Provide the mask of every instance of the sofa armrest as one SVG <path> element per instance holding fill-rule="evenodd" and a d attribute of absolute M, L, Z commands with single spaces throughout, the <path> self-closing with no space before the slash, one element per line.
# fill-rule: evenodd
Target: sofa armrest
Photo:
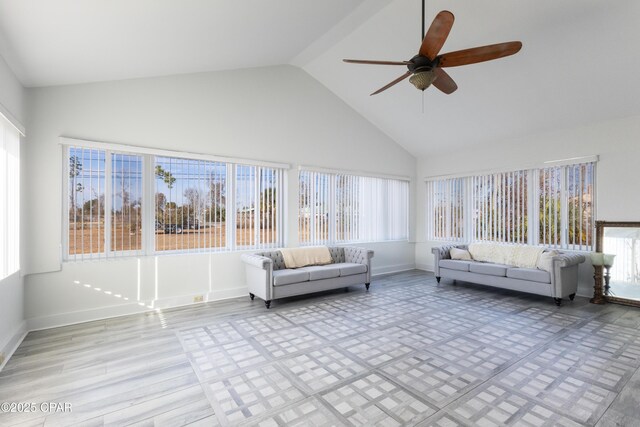
<path fill-rule="evenodd" d="M 272 267 L 273 262 L 270 258 L 258 255 L 252 254 L 242 254 L 241 257 L 242 261 L 249 265 L 263 269 L 267 269 Z"/>
<path fill-rule="evenodd" d="M 586 261 L 584 255 L 574 254 L 560 254 L 553 257 L 553 262 L 555 266 L 556 262 L 560 267 L 569 267 L 573 265 L 578 265 Z"/>
<path fill-rule="evenodd" d="M 251 254 L 242 254 L 241 258 L 245 265 L 245 269 L 246 283 L 249 293 L 253 294 L 266 301 L 270 301 L 272 298 L 272 281 L 273 261 L 267 257 Z"/>
<path fill-rule="evenodd" d="M 462 244 L 455 244 L 451 245 L 446 245 L 434 247 L 431 250 L 434 256 L 434 273 L 436 277 L 440 277 L 439 266 L 439 261 L 443 259 L 450 259 L 450 249 L 455 248 L 464 249 L 468 249 L 468 245 Z"/>
<path fill-rule="evenodd" d="M 561 298 L 569 296 L 577 292 L 578 278 L 578 266 L 585 261 L 585 257 L 583 255 L 575 254 L 560 254 L 553 257 L 553 272 L 552 276 L 553 284 L 554 298 Z"/>
<path fill-rule="evenodd" d="M 367 266 L 367 279 L 366 283 L 371 283 L 371 260 L 374 255 L 374 251 L 361 247 L 344 247 L 345 260 L 346 262 L 362 264 Z"/>

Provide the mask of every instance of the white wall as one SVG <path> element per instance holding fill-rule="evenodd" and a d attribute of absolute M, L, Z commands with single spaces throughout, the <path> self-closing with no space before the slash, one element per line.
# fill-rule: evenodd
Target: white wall
<path fill-rule="evenodd" d="M 194 294 L 213 299 L 245 294 L 244 277 L 239 254 L 157 256 L 158 272 L 155 276 L 156 257 L 109 261 L 59 264 L 62 216 L 62 156 L 57 137 L 62 136 L 151 147 L 290 163 L 293 168 L 304 165 L 409 176 L 415 176 L 415 159 L 302 70 L 289 65 L 263 68 L 35 89 L 28 89 L 27 179 L 26 243 L 31 248 L 26 265 L 26 314 L 32 327 L 42 327 L 141 310 L 137 303 L 138 288 L 144 304 L 158 306 L 192 302 Z M 375 243 L 374 273 L 413 267 L 415 253 L 412 243 Z M 289 212 L 294 214 L 297 201 L 296 169 L 289 172 Z M 297 244 L 296 219 L 292 216 L 288 222 L 287 244 Z M 129 303 L 114 297 L 115 293 L 130 297 Z"/>
<path fill-rule="evenodd" d="M 0 281 L 0 353 L 7 357 L 21 340 L 25 330 L 23 280 L 19 272 Z M 25 100 L 24 89 L 2 57 L 0 57 L 0 110 L 11 120 L 17 120 L 24 125 L 25 113 Z M 0 369 L 3 363 L 0 359 Z"/>
<path fill-rule="evenodd" d="M 17 121 L 24 125 L 26 117 L 26 106 L 24 89 L 20 82 L 0 55 L 0 111 L 7 112 L 10 116 L 9 118 Z"/>
<path fill-rule="evenodd" d="M 639 178 L 638 169 L 640 162 L 640 115 L 628 118 L 597 123 L 583 127 L 538 134 L 488 145 L 468 150 L 442 153 L 418 160 L 417 181 L 417 192 L 416 263 L 419 267 L 433 271 L 433 261 L 430 248 L 442 243 L 425 240 L 425 188 L 423 181 L 425 177 L 508 168 L 529 167 L 533 165 L 539 165 L 545 161 L 592 155 L 600 155 L 600 160 L 597 166 L 597 220 L 640 221 L 640 199 L 637 195 Z M 580 269 L 579 295 L 593 295 L 593 272 L 588 260 Z"/>

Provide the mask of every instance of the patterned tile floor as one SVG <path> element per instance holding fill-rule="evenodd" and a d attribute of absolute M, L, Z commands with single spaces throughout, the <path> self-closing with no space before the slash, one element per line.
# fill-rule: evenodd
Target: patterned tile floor
<path fill-rule="evenodd" d="M 0 426 L 37 425 L 350 426 L 523 426 L 640 425 L 640 309 L 612 305 L 596 306 L 579 297 L 558 309 L 550 299 L 462 283 L 436 283 L 431 274 L 413 271 L 375 279 L 369 292 L 360 287 L 274 302 L 270 311 L 260 302 L 244 298 L 30 333 L 0 375 L 0 402 L 70 402 L 73 413 L 0 413 Z"/>

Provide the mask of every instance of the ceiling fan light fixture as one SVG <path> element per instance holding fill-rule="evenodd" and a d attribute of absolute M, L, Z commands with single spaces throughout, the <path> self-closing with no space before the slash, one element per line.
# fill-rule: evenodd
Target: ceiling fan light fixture
<path fill-rule="evenodd" d="M 423 91 L 429 87 L 435 80 L 437 76 L 433 69 L 432 70 L 424 71 L 418 72 L 411 76 L 409 80 L 411 84 L 412 84 L 419 90 Z"/>

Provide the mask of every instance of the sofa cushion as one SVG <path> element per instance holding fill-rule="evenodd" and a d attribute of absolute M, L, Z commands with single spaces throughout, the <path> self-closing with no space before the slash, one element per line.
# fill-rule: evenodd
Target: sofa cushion
<path fill-rule="evenodd" d="M 333 264 L 333 266 L 340 268 L 340 276 L 346 276 L 365 273 L 367 272 L 367 266 L 363 264 L 353 263 L 347 263 L 343 263 Z"/>
<path fill-rule="evenodd" d="M 472 263 L 468 261 L 458 260 L 444 259 L 439 261 L 439 267 L 444 268 L 468 272 L 469 270 L 469 265 Z"/>
<path fill-rule="evenodd" d="M 332 263 L 344 263 L 345 261 L 345 254 L 344 247 L 329 247 L 330 254 L 332 259 Z"/>
<path fill-rule="evenodd" d="M 537 282 L 542 283 L 551 283 L 550 273 L 546 271 L 538 269 L 524 268 L 514 268 L 516 267 L 507 269 L 507 272 L 506 276 L 510 278 L 518 279 Z"/>
<path fill-rule="evenodd" d="M 507 270 L 510 266 L 500 264 L 486 263 L 471 263 L 469 269 L 470 272 L 475 273 L 496 276 L 505 277 Z"/>
<path fill-rule="evenodd" d="M 471 261 L 473 259 L 472 258 L 469 251 L 464 249 L 455 248 L 451 248 L 450 251 L 450 255 L 451 259 L 456 260 L 467 260 Z"/>
<path fill-rule="evenodd" d="M 281 270 L 273 271 L 273 280 L 274 286 L 287 285 L 300 282 L 305 282 L 310 280 L 310 275 L 309 271 L 305 271 L 301 269 L 285 269 Z"/>
<path fill-rule="evenodd" d="M 323 266 L 314 266 L 304 267 L 297 270 L 298 271 L 305 271 L 309 272 L 309 281 L 325 279 L 340 277 L 340 268 L 335 264 L 330 264 Z"/>

